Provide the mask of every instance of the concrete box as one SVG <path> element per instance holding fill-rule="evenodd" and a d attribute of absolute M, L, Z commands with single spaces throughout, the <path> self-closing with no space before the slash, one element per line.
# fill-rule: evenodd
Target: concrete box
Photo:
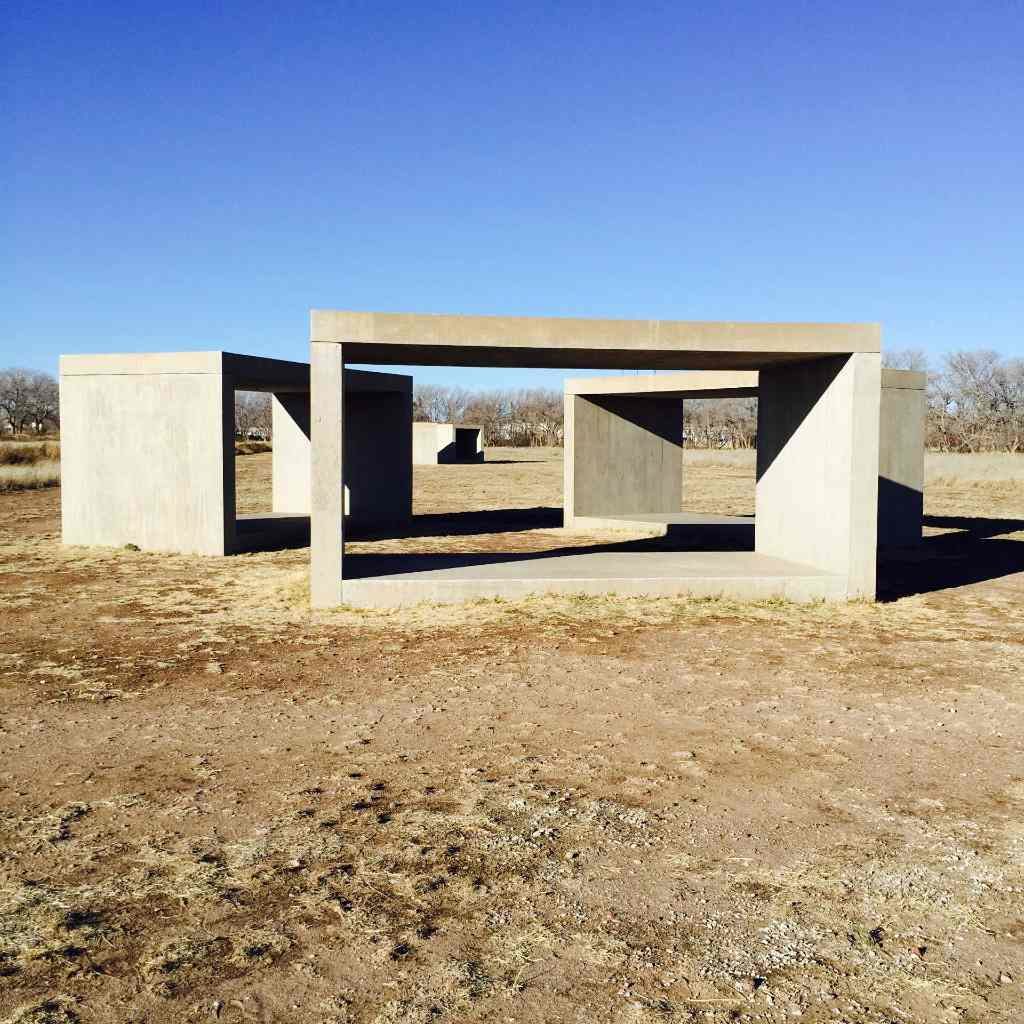
<path fill-rule="evenodd" d="M 310 385 L 308 364 L 221 352 L 181 352 L 176 353 L 61 356 L 60 369 L 62 428 L 62 536 L 65 544 L 121 546 L 131 543 L 144 550 L 215 555 L 250 549 L 286 531 L 307 530 L 310 511 Z M 349 520 L 361 524 L 405 521 L 411 514 L 411 377 L 352 370 L 345 376 Z M 271 391 L 274 432 L 272 516 L 239 517 L 235 515 L 234 391 Z"/>
<path fill-rule="evenodd" d="M 679 510 L 683 408 L 686 399 L 758 397 L 759 375 L 751 371 L 697 372 L 653 375 L 572 379 L 565 382 L 565 421 L 566 425 L 564 526 L 589 530 L 630 514 L 674 516 Z M 878 543 L 883 546 L 916 544 L 920 541 L 923 509 L 923 471 L 926 374 L 885 369 L 881 371 L 878 486 Z M 656 432 L 644 429 L 643 403 L 660 410 L 662 429 Z M 632 430 L 630 446 L 615 448 L 612 438 Z M 771 444 L 771 421 L 765 443 Z M 789 399 L 789 406 L 797 410 L 798 404 Z"/>
<path fill-rule="evenodd" d="M 427 465 L 484 462 L 481 426 L 426 422 L 414 422 L 413 427 L 413 465 Z"/>
<path fill-rule="evenodd" d="M 345 570 L 344 521 L 335 496 L 344 477 L 343 452 L 337 441 L 345 362 L 411 365 L 759 371 L 764 461 L 759 467 L 758 510 L 767 527 L 758 533 L 757 550 L 743 559 L 728 558 L 728 571 L 691 572 L 682 564 L 671 578 L 648 584 L 660 593 L 718 592 L 818 596 L 833 600 L 873 596 L 877 525 L 880 329 L 874 324 L 768 324 L 562 318 L 467 316 L 313 310 L 311 317 L 311 383 L 313 399 L 313 498 L 311 554 L 311 600 L 316 608 L 352 602 L 375 604 L 399 603 L 416 594 L 444 600 L 523 593 L 525 588 L 602 588 L 600 592 L 635 592 L 649 583 L 628 575 L 639 560 L 616 561 L 611 572 L 584 579 L 594 560 L 563 562 L 557 586 L 547 575 L 490 565 L 482 575 L 456 566 L 443 569 L 444 577 L 385 569 L 376 578 Z M 627 453 L 638 436 L 648 435 L 666 467 L 674 443 L 660 417 L 629 424 L 650 414 L 633 405 L 631 416 L 619 417 L 607 407 L 594 414 L 596 429 L 608 429 L 611 446 Z M 590 479 L 584 484 L 604 501 L 619 497 Z M 661 487 L 658 475 L 641 469 L 634 479 Z"/>

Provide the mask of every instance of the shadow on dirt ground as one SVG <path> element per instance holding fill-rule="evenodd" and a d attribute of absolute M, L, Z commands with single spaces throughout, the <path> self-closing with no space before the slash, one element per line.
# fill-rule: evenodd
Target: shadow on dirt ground
<path fill-rule="evenodd" d="M 878 600 L 887 601 L 993 580 L 1024 571 L 1024 545 L 1019 540 L 1005 539 L 1006 535 L 1024 531 L 1024 520 L 995 518 L 926 515 L 923 520 L 924 527 L 955 531 L 925 537 L 918 547 L 892 550 L 880 553 L 878 571 Z"/>

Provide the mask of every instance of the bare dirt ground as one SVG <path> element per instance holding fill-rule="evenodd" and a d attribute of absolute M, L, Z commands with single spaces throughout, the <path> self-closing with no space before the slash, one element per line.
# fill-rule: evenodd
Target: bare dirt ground
<path fill-rule="evenodd" d="M 883 602 L 836 607 L 673 600 L 542 599 L 378 613 L 308 611 L 303 549 L 215 560 L 60 546 L 57 490 L 0 495 L 0 1021 L 43 1024 L 75 1022 L 268 1021 L 309 1022 L 590 1021 L 1011 1022 L 1024 1011 L 1024 483 L 938 481 L 927 490 L 927 538 L 920 551 L 881 566 Z M 416 536 L 356 541 L 353 550 L 523 550 L 559 547 L 560 454 L 491 452 L 492 463 L 416 470 Z M 702 465 L 686 473 L 687 508 L 752 513 L 750 467 Z M 240 508 L 265 508 L 269 456 L 239 458 Z"/>

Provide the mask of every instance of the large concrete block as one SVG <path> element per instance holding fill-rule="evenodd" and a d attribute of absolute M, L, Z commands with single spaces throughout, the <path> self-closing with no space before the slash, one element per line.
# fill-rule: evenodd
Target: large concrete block
<path fill-rule="evenodd" d="M 850 475 L 845 535 L 850 544 L 845 558 L 834 556 L 829 544 L 842 541 L 839 535 L 802 547 L 777 528 L 778 542 L 767 533 L 766 544 L 808 551 L 844 568 L 828 586 L 831 595 L 861 594 L 868 589 L 862 542 L 863 459 L 849 450 L 864 441 L 871 460 L 870 556 L 872 593 L 877 491 L 879 326 L 872 324 L 777 324 L 709 323 L 643 320 L 623 321 L 520 317 L 486 317 L 313 310 L 311 316 L 313 419 L 313 481 L 311 590 L 314 607 L 338 604 L 343 600 L 343 514 L 331 491 L 344 480 L 343 449 L 326 435 L 341 423 L 342 353 L 353 362 L 430 365 L 639 368 L 764 371 L 769 367 L 788 374 L 794 366 L 833 357 L 852 366 L 850 383 L 843 373 L 834 394 L 827 386 L 819 389 L 846 419 L 854 437 L 847 439 L 845 469 Z M 781 468 L 792 463 L 795 471 L 803 461 L 795 452 L 807 447 L 798 424 L 791 424 L 791 436 L 777 435 L 779 469 L 769 465 L 764 489 L 768 505 L 781 505 Z M 842 487 L 837 479 L 834 489 L 825 488 L 826 504 L 837 504 Z M 869 377 L 874 366 L 874 392 L 860 380 Z M 318 408 L 324 409 L 324 426 L 318 428 Z M 631 422 L 631 416 L 614 415 L 611 419 Z M 497 585 L 490 580 L 480 583 L 484 590 Z M 692 579 L 683 586 L 698 587 L 701 581 Z M 329 358 L 325 350 L 333 345 L 337 352 Z M 387 589 L 387 580 L 375 585 Z"/>
<path fill-rule="evenodd" d="M 219 555 L 300 536 L 312 506 L 310 370 L 309 365 L 221 352 L 62 356 L 62 501 L 64 541 L 70 544 L 112 545 L 135 544 L 146 550 Z M 363 525 L 392 524 L 409 518 L 412 504 L 411 423 L 412 378 L 406 376 L 350 370 L 344 374 L 345 421 L 335 423 L 336 452 L 345 436 L 348 473 L 344 487 L 338 482 L 337 505 L 347 496 L 352 520 Z M 234 394 L 236 390 L 271 391 L 273 416 L 273 517 L 235 517 Z"/>

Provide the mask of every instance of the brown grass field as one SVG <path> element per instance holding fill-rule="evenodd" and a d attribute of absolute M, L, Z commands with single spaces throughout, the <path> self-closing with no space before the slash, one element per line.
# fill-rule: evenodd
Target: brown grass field
<path fill-rule="evenodd" d="M 59 489 L 0 493 L 0 1020 L 4 1024 L 222 1022 L 728 1022 L 1012 1022 L 1024 1016 L 1024 481 L 986 470 L 967 480 L 948 470 L 927 485 L 925 543 L 880 565 L 881 602 L 829 607 L 676 600 L 550 599 L 376 612 L 308 610 L 305 549 L 214 559 L 59 546 Z M 408 536 L 357 539 L 351 550 L 549 550 L 571 543 L 559 528 L 560 452 L 491 450 L 484 465 L 416 468 L 416 529 Z M 684 507 L 735 513 L 754 511 L 750 460 L 702 459 L 687 467 Z M 270 455 L 238 458 L 239 510 L 267 508 Z M 609 534 L 572 543 L 627 542 Z"/>

